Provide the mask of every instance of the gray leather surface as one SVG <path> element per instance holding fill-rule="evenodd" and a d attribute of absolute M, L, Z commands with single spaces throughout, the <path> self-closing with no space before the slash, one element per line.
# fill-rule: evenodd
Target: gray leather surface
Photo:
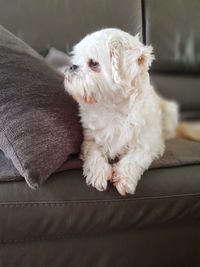
<path fill-rule="evenodd" d="M 0 243 L 18 243 L 32 241 L 55 239 L 59 239 L 64 236 L 87 233 L 100 233 L 112 231 L 121 231 L 130 228 L 135 229 L 139 228 L 171 225 L 196 224 L 200 224 L 200 165 L 151 170 L 145 173 L 139 184 L 135 195 L 130 195 L 123 197 L 118 194 L 115 188 L 109 186 L 108 190 L 104 192 L 100 192 L 93 188 L 86 186 L 80 170 L 67 171 L 54 175 L 46 182 L 45 186 L 35 191 L 30 189 L 24 182 L 9 182 L 1 183 L 0 190 L 0 212 L 1 216 L 0 239 Z"/>
<path fill-rule="evenodd" d="M 38 51 L 43 51 L 53 46 L 61 50 L 66 50 L 66 44 L 70 47 L 77 42 L 87 33 L 100 29 L 103 27 L 119 27 L 134 34 L 142 31 L 141 12 L 141 0 L 108 0 L 57 0 L 52 1 L 46 0 L 16 0 L 12 1 L 4 0 L 0 0 L 0 23 L 21 38 Z"/>
<path fill-rule="evenodd" d="M 188 225 L 186 226 L 179 226 L 164 228 L 159 227 L 140 230 L 130 228 L 125 231 L 114 231 L 103 233 L 97 233 L 89 234 L 83 233 L 80 235 L 70 235 L 66 233 L 56 240 L 40 240 L 39 242 L 19 243 L 12 243 L 0 246 L 0 267 L 200 267 L 200 261 L 199 245 L 200 241 L 200 225 Z"/>
<path fill-rule="evenodd" d="M 200 1 L 196 0 L 169 0 L 165 1 L 155 0 L 145 0 L 146 26 L 146 35 L 147 43 L 153 44 L 157 61 L 154 65 L 154 69 L 161 71 L 174 71 L 200 74 L 200 38 L 199 34 L 200 24 Z"/>
<path fill-rule="evenodd" d="M 157 74 L 159 73 L 155 74 L 151 74 L 151 81 L 152 83 L 155 87 L 157 91 L 167 98 L 176 100 L 180 105 L 181 110 L 186 111 L 194 111 L 199 113 L 200 109 L 200 77 L 195 76 L 191 76 L 163 74 Z"/>

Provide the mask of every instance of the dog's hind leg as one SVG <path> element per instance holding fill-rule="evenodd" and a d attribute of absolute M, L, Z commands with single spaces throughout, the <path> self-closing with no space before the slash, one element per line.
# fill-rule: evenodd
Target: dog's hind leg
<path fill-rule="evenodd" d="M 179 122 L 179 109 L 178 104 L 174 101 L 169 101 L 162 98 L 158 96 L 158 98 L 162 113 L 162 124 L 163 134 L 164 140 L 166 140 L 177 137 L 176 136 L 176 130 L 178 126 Z"/>

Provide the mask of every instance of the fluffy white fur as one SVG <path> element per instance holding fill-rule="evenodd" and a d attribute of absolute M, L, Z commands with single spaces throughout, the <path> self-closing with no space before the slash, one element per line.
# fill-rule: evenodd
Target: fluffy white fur
<path fill-rule="evenodd" d="M 128 193 L 134 194 L 138 182 L 144 171 L 148 169 L 153 160 L 162 155 L 164 151 L 164 139 L 173 137 L 178 123 L 178 111 L 176 103 L 165 101 L 157 95 L 150 83 L 148 70 L 154 57 L 152 54 L 152 47 L 143 45 L 139 40 L 139 35 L 133 36 L 118 29 L 104 29 L 86 36 L 74 48 L 72 54 L 72 62 L 73 66 L 66 71 L 65 76 L 65 88 L 79 104 L 81 121 L 84 129 L 84 140 L 82 146 L 82 157 L 84 164 L 83 169 L 87 184 L 93 186 L 99 190 L 105 190 L 107 186 L 108 181 L 111 181 L 122 196 Z M 110 162 L 116 158 L 119 160 L 114 163 Z"/>

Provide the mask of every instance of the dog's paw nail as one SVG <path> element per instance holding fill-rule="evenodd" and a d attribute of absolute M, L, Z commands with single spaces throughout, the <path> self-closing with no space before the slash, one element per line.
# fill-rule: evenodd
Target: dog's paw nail
<path fill-rule="evenodd" d="M 92 184 L 94 188 L 95 187 L 97 190 L 102 191 L 103 191 L 107 189 L 107 180 L 105 179 L 100 179 L 98 180 L 97 180 Z"/>
<path fill-rule="evenodd" d="M 129 194 L 134 194 L 135 190 L 135 187 L 131 188 L 131 187 L 124 178 L 118 175 L 117 175 L 113 177 L 112 176 L 112 180 L 113 184 L 116 188 L 119 193 L 124 196 L 124 195 Z"/>
<path fill-rule="evenodd" d="M 111 166 L 106 163 L 102 163 L 101 166 L 97 166 L 93 168 L 90 168 L 87 166 L 92 165 L 90 161 L 90 164 L 84 166 L 84 175 L 86 178 L 86 183 L 96 188 L 97 190 L 102 191 L 106 190 L 107 188 L 108 181 L 111 180 L 112 176 L 112 173 Z"/>

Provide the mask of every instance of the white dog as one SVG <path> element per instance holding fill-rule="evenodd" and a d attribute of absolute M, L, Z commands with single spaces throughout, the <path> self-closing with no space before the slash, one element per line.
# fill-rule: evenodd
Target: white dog
<path fill-rule="evenodd" d="M 164 140 L 175 136 L 176 129 L 178 122 L 178 107 L 176 103 L 167 101 L 158 97 L 150 83 L 148 70 L 154 57 L 152 54 L 152 47 L 143 45 L 139 40 L 139 35 L 133 36 L 118 29 L 104 29 L 88 35 L 75 46 L 72 55 L 72 66 L 65 72 L 65 88 L 79 104 L 81 120 L 84 131 L 84 140 L 82 146 L 82 158 L 84 163 L 83 168 L 87 184 L 93 186 L 99 190 L 105 190 L 110 179 L 121 195 L 128 193 L 134 194 L 138 182 L 144 171 L 148 169 L 153 160 L 162 155 L 164 151 Z"/>

